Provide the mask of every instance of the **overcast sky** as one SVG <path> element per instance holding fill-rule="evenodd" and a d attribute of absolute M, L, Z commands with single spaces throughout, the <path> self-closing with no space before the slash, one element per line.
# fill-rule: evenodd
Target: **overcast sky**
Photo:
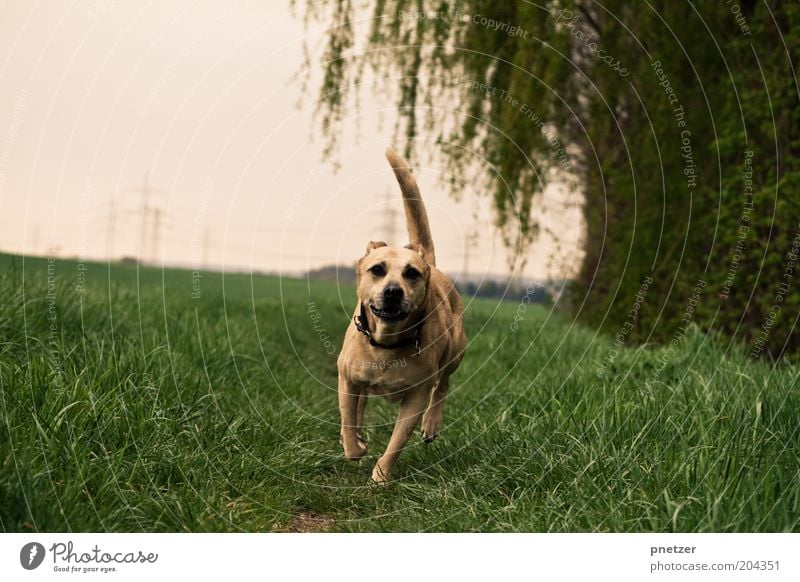
<path fill-rule="evenodd" d="M 382 153 L 391 142 L 395 108 L 367 96 L 358 114 L 362 136 L 357 142 L 354 131 L 343 132 L 340 172 L 321 160 L 322 143 L 311 120 L 314 95 L 302 95 L 302 83 L 292 79 L 301 66 L 304 38 L 314 47 L 322 47 L 322 28 L 309 31 L 289 13 L 288 1 L 252 2 L 128 2 L 105 0 L 79 2 L 11 0 L 0 5 L 0 250 L 45 255 L 52 246 L 54 255 L 99 258 L 131 256 L 185 265 L 208 263 L 233 269 L 296 272 L 331 263 L 350 263 L 363 253 L 367 241 L 387 237 L 387 192 L 396 211 L 401 211 L 399 191 Z M 470 251 L 468 269 L 473 274 L 504 272 L 507 256 L 492 223 L 488 198 L 467 188 L 458 203 L 437 186 L 440 167 L 415 168 L 430 215 L 440 268 L 452 274 L 463 269 L 467 235 L 476 230 L 478 245 Z M 560 208 L 546 215 L 547 224 L 565 237 L 568 255 L 573 256 L 579 228 L 578 210 Z M 552 274 L 545 265 L 553 243 L 544 239 L 533 247 L 524 277 L 538 279 Z M 143 217 L 143 183 L 148 173 L 151 189 Z M 407 241 L 400 214 L 395 223 L 400 245 Z M 356 119 L 349 118 L 347 130 L 356 126 Z"/>

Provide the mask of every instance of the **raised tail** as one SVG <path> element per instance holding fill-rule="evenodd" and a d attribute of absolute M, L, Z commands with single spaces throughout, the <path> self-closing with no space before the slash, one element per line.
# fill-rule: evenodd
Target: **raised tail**
<path fill-rule="evenodd" d="M 387 148 L 385 155 L 392 167 L 402 192 L 407 227 L 410 243 L 421 245 L 425 252 L 425 258 L 429 264 L 435 266 L 435 252 L 426 209 L 420 195 L 419 189 L 407 162 L 402 158 L 391 148 Z"/>

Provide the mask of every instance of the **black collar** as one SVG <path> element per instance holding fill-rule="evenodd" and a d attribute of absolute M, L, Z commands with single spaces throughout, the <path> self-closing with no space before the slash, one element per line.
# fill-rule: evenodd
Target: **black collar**
<path fill-rule="evenodd" d="M 421 352 L 421 332 L 424 321 L 424 316 L 417 323 L 412 326 L 414 330 L 414 334 L 399 341 L 399 342 L 389 345 L 377 342 L 374 338 L 370 328 L 363 302 L 361 305 L 360 315 L 354 316 L 354 322 L 356 329 L 367 337 L 370 345 L 384 349 L 394 349 L 408 346 L 413 344 L 416 348 L 417 353 L 414 356 L 419 356 Z"/>

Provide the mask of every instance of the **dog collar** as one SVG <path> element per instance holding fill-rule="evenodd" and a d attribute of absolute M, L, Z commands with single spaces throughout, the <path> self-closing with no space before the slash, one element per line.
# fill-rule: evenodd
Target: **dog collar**
<path fill-rule="evenodd" d="M 363 303 L 361 305 L 360 315 L 354 316 L 354 322 L 356 329 L 367 337 L 370 345 L 384 349 L 395 349 L 411 345 L 415 345 L 417 353 L 414 355 L 418 357 L 421 353 L 421 331 L 424 321 L 424 317 L 417 323 L 413 325 L 414 331 L 413 336 L 407 337 L 396 343 L 389 345 L 376 341 L 370 329 L 365 309 Z"/>

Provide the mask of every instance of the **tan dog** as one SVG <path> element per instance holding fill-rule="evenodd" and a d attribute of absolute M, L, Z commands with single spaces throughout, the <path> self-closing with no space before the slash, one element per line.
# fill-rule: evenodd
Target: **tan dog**
<path fill-rule="evenodd" d="M 450 375 L 459 367 L 466 345 L 462 322 L 463 305 L 453 283 L 435 267 L 434 248 L 426 211 L 416 183 L 406 162 L 389 148 L 386 156 L 394 171 L 402 192 L 410 244 L 403 248 L 390 247 L 384 242 L 369 242 L 365 256 L 357 263 L 357 290 L 358 302 L 353 319 L 346 332 L 342 350 L 338 360 L 338 394 L 341 419 L 341 438 L 346 457 L 354 461 L 364 456 L 368 450 L 360 436 L 368 393 L 381 395 L 391 402 L 400 402 L 400 409 L 387 449 L 377 462 L 372 473 L 373 482 L 386 482 L 403 447 L 422 416 L 422 437 L 430 443 L 441 430 Z"/>

